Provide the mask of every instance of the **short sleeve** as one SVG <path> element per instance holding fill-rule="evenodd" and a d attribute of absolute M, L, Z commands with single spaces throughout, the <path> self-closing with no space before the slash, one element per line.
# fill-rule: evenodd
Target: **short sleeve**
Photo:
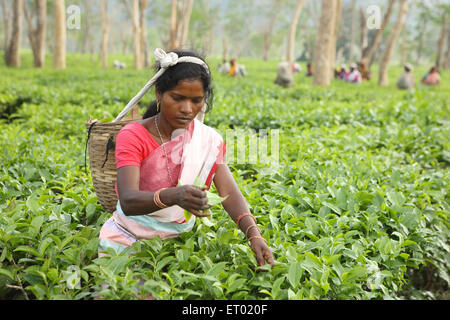
<path fill-rule="evenodd" d="M 151 151 L 155 149 L 155 145 L 156 143 L 146 129 L 142 125 L 135 123 L 130 123 L 120 130 L 116 138 L 115 156 L 116 160 L 116 167 L 117 169 L 124 166 L 132 165 L 140 167 L 143 160 L 149 155 Z"/>

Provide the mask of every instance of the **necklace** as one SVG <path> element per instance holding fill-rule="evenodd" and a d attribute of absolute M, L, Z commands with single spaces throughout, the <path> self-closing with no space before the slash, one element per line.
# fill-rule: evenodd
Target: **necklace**
<path fill-rule="evenodd" d="M 173 186 L 174 183 L 170 169 L 168 159 L 167 153 L 165 147 L 165 143 L 160 132 L 157 122 L 157 117 L 159 118 L 159 114 L 158 116 L 155 117 L 154 120 L 156 128 L 160 137 L 160 138 L 162 145 L 165 156 L 167 169 L 170 180 Z"/>

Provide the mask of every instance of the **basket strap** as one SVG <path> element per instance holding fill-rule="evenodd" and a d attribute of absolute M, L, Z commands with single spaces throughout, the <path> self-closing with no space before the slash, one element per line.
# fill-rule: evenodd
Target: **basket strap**
<path fill-rule="evenodd" d="M 138 93 L 136 96 L 131 99 L 125 107 L 113 121 L 114 122 L 120 121 L 124 117 L 142 98 L 150 89 L 159 77 L 170 67 L 180 62 L 187 62 L 199 64 L 203 66 L 209 73 L 209 69 L 204 61 L 196 57 L 189 56 L 179 57 L 175 52 L 165 53 L 162 49 L 158 48 L 154 51 L 155 60 L 159 62 L 161 67 L 160 69 L 147 83 Z"/>
<path fill-rule="evenodd" d="M 84 164 L 85 170 L 86 175 L 87 173 L 87 158 L 86 158 L 88 143 L 90 138 L 91 130 L 93 127 L 97 122 L 98 121 L 95 121 L 91 123 L 88 130 L 88 135 L 86 140 L 85 151 Z"/>

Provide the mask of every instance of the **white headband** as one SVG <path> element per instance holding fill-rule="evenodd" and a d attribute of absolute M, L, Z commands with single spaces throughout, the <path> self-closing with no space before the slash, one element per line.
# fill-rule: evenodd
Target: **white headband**
<path fill-rule="evenodd" d="M 113 121 L 114 122 L 121 120 L 142 98 L 148 91 L 153 85 L 156 81 L 168 68 L 177 64 L 178 63 L 186 62 L 195 63 L 201 65 L 205 68 L 208 73 L 210 72 L 208 67 L 206 63 L 202 60 L 196 57 L 190 56 L 186 56 L 180 57 L 174 52 L 167 53 L 160 48 L 154 50 L 155 60 L 159 63 L 161 68 L 148 82 L 140 91 L 135 97 L 133 97 L 125 107 Z"/>

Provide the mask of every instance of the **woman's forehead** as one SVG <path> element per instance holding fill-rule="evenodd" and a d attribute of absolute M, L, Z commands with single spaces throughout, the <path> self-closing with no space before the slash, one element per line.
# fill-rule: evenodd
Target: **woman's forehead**
<path fill-rule="evenodd" d="M 179 81 L 177 85 L 173 88 L 169 90 L 171 92 L 182 95 L 187 96 L 204 96 L 204 92 L 203 83 L 198 79 L 189 79 L 187 80 L 183 80 Z"/>

